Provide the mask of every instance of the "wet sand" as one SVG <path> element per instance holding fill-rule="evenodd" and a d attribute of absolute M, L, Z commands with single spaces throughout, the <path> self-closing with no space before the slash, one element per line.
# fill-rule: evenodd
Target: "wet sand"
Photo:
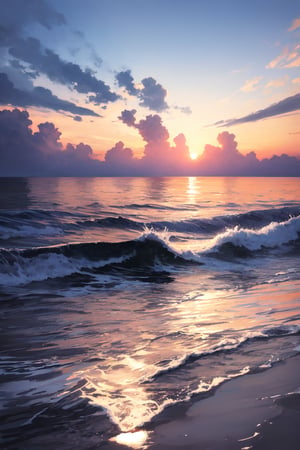
<path fill-rule="evenodd" d="M 300 356 L 296 356 L 284 362 L 280 362 L 270 369 L 258 373 L 246 375 L 232 380 L 225 383 L 215 391 L 214 395 L 200 400 L 191 401 L 189 405 L 174 408 L 170 408 L 147 429 L 148 441 L 144 443 L 133 442 L 130 446 L 117 444 L 112 442 L 101 447 L 106 450 L 133 448 L 155 450 L 172 450 L 176 449 L 195 450 L 251 450 L 280 450 L 278 449 L 299 450 L 300 437 Z"/>

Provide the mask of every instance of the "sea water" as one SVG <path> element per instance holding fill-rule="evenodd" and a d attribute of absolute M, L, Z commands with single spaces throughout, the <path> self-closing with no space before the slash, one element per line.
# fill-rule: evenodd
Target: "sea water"
<path fill-rule="evenodd" d="M 88 448 L 122 432 L 138 430 L 165 414 L 169 407 L 211 392 L 228 379 L 261 370 L 267 370 L 280 361 L 295 355 L 300 350 L 300 178 L 249 178 L 175 177 L 168 178 L 0 178 L 0 248 L 1 374 L 0 398 L 2 442 L 5 448 L 32 448 L 30 442 L 42 442 L 45 448 L 58 441 L 61 449 L 74 448 L 71 437 L 75 433 L 79 447 Z M 81 435 L 84 443 L 78 443 Z"/>

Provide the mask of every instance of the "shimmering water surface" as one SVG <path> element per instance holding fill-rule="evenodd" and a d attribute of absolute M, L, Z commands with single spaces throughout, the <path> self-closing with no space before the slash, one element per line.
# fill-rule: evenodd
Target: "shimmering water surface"
<path fill-rule="evenodd" d="M 229 378 L 270 367 L 277 361 L 291 356 L 300 350 L 300 258 L 300 178 L 196 178 L 98 178 L 0 179 L 0 232 L 1 384 L 0 390 L 2 441 L 7 448 L 30 448 L 26 443 L 57 434 L 68 436 L 75 432 L 85 437 L 83 448 L 99 444 L 112 436 L 137 429 L 157 418 L 168 406 L 187 401 L 194 396 L 211 390 Z M 60 448 L 71 448 L 73 444 L 67 437 Z"/>

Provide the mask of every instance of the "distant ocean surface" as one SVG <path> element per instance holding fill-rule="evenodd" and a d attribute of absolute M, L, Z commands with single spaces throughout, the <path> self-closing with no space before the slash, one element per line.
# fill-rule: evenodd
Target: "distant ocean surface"
<path fill-rule="evenodd" d="M 203 393 L 208 393 L 228 379 L 269 368 L 278 361 L 291 357 L 300 351 L 300 178 L 261 178 L 176 177 L 162 178 L 0 178 L 0 288 L 1 352 L 0 424 L 3 448 L 48 448 L 56 435 L 62 449 L 71 448 L 70 437 L 75 429 L 83 431 L 86 449 L 119 433 L 140 428 L 155 420 L 171 405 L 177 405 Z M 44 447 L 32 446 L 27 442 L 43 442 Z"/>

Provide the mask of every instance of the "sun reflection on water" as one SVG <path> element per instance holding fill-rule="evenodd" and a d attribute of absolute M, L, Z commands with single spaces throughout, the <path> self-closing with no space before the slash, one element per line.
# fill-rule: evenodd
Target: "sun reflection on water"
<path fill-rule="evenodd" d="M 148 439 L 148 433 L 144 430 L 141 430 L 133 432 L 121 433 L 118 435 L 110 439 L 111 441 L 121 445 L 125 445 L 133 449 L 145 449 L 147 448 L 146 443 Z"/>

